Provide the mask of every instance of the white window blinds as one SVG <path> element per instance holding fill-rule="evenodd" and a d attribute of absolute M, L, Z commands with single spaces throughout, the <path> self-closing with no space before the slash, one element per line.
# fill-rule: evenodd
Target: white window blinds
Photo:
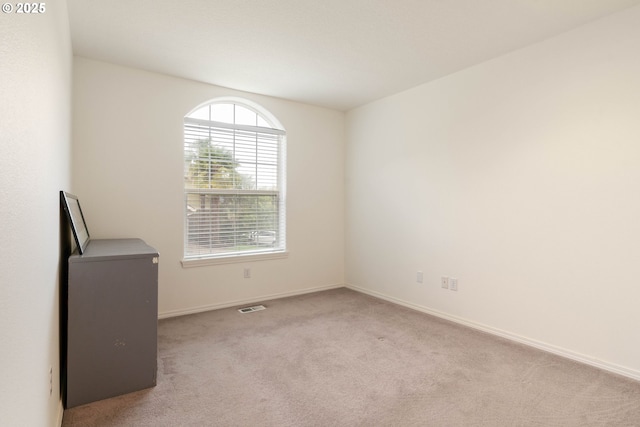
<path fill-rule="evenodd" d="M 285 251 L 284 158 L 284 130 L 268 127 L 268 122 L 260 115 L 244 107 L 233 104 L 222 104 L 232 107 L 232 114 L 220 115 L 224 121 L 210 120 L 220 111 L 229 112 L 218 104 L 212 104 L 199 110 L 184 119 L 184 149 L 185 231 L 184 258 L 212 258 Z"/>

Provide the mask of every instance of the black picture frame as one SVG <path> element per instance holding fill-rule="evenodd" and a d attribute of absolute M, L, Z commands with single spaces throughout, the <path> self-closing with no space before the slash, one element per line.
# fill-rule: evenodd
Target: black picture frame
<path fill-rule="evenodd" d="M 61 202 L 64 209 L 70 222 L 73 234 L 78 250 L 79 254 L 83 254 L 87 245 L 89 244 L 90 237 L 87 225 L 77 196 L 64 191 L 60 191 Z"/>

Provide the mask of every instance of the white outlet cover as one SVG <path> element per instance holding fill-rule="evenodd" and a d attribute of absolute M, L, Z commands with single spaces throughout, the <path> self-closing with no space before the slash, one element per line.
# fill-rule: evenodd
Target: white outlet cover
<path fill-rule="evenodd" d="M 451 278 L 449 282 L 450 284 L 450 289 L 453 291 L 457 291 L 458 289 L 458 279 L 454 278 Z"/>
<path fill-rule="evenodd" d="M 441 287 L 445 289 L 448 289 L 449 287 L 449 279 L 450 278 L 442 276 L 444 277 L 441 277 Z"/>

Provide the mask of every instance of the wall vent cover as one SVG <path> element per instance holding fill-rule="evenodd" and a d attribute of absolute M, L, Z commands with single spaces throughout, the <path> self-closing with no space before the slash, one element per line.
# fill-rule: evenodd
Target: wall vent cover
<path fill-rule="evenodd" d="M 254 306 L 237 309 L 241 313 L 249 313 L 257 311 L 265 310 L 267 308 L 262 305 L 256 305 L 258 306 Z"/>

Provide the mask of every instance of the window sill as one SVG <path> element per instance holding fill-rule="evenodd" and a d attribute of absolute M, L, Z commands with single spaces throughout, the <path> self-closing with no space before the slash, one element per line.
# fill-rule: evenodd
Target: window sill
<path fill-rule="evenodd" d="M 203 266 L 250 262 L 259 261 L 288 258 L 289 253 L 286 250 L 281 252 L 276 252 L 242 255 L 237 255 L 222 257 L 181 259 L 182 268 L 202 267 Z"/>

